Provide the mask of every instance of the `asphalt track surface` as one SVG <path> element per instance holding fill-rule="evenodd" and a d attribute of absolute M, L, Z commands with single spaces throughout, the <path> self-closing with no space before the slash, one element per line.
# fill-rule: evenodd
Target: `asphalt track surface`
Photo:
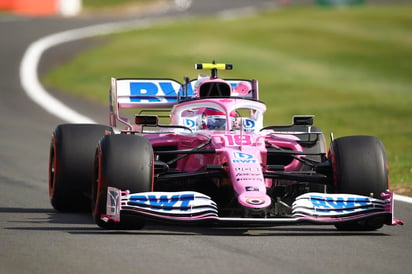
<path fill-rule="evenodd" d="M 109 18 L 83 18 L 71 19 L 49 18 L 29 18 L 1 15 L 0 20 L 0 93 L 0 273 L 221 273 L 405 273 L 410 268 L 412 236 L 410 223 L 412 204 L 396 202 L 396 216 L 406 222 L 404 226 L 388 227 L 372 232 L 338 232 L 331 226 L 310 226 L 263 228 L 212 228 L 151 225 L 139 231 L 108 231 L 97 228 L 88 214 L 62 214 L 53 210 L 48 201 L 47 178 L 48 152 L 50 135 L 55 126 L 63 121 L 50 115 L 27 97 L 20 84 L 19 67 L 22 56 L 30 43 L 49 34 L 102 22 Z M 42 61 L 40 70 L 69 58 L 85 47 L 94 45 L 93 39 L 59 46 L 50 50 Z M 106 107 L 60 94 L 54 95 L 78 111 L 99 122 L 105 123 L 107 119 Z M 193 7 L 184 13 L 212 13 L 217 9 L 195 1 Z M 224 2 L 222 8 L 254 4 L 259 6 L 263 1 L 243 1 Z M 179 16 L 183 14 L 171 11 L 151 16 Z"/>

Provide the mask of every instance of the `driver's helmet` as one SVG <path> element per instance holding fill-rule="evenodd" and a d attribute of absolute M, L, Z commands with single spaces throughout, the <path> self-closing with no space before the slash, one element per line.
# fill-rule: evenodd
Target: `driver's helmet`
<path fill-rule="evenodd" d="M 206 108 L 202 114 L 202 118 L 201 129 L 226 130 L 226 117 L 224 113 L 224 112 L 218 110 L 213 108 Z M 231 119 L 233 119 L 234 120 L 236 116 L 236 112 L 232 112 L 230 115 Z"/>

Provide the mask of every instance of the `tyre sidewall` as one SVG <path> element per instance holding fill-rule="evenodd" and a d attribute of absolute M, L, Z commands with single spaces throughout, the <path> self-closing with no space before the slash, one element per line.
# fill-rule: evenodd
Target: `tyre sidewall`
<path fill-rule="evenodd" d="M 93 216 L 96 223 L 102 228 L 115 229 L 141 228 L 143 224 L 143 220 L 123 215 L 121 217 L 121 223 L 115 223 L 111 221 L 105 222 L 101 220 L 101 215 L 106 213 L 107 191 L 107 187 L 114 187 L 123 191 L 127 190 L 131 193 L 148 192 L 153 191 L 153 172 L 154 164 L 152 147 L 148 140 L 140 136 L 121 134 L 117 135 L 106 135 L 100 142 L 96 151 L 95 164 L 95 175 L 93 191 L 95 196 L 93 208 Z"/>
<path fill-rule="evenodd" d="M 51 203 L 56 210 L 63 211 L 81 211 L 90 210 L 90 204 L 91 180 L 93 172 L 94 153 L 98 142 L 107 132 L 112 132 L 111 128 L 103 125 L 87 124 L 65 124 L 57 126 L 53 134 L 51 139 L 49 163 L 49 195 Z"/>
<path fill-rule="evenodd" d="M 389 188 L 389 183 L 388 168 L 384 146 L 378 138 L 370 136 L 350 136 L 337 139 L 332 142 L 331 149 L 329 157 L 332 163 L 333 169 L 335 189 L 337 193 L 354 194 L 372 197 L 378 199 L 382 199 L 381 194 Z M 386 221 L 384 217 L 379 216 L 359 221 L 353 221 L 341 223 L 335 225 L 338 230 L 351 231 L 369 231 L 381 228 Z"/>
<path fill-rule="evenodd" d="M 355 194 L 367 196 L 372 196 L 381 200 L 380 194 L 389 188 L 389 184 L 388 169 L 385 150 L 382 143 L 378 138 L 371 136 L 349 136 L 334 140 L 331 146 L 331 157 L 334 175 L 334 182 L 337 193 Z"/>

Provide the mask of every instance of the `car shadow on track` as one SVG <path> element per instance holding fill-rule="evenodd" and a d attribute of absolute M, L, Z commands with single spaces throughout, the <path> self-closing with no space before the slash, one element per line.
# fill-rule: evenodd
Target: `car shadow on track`
<path fill-rule="evenodd" d="M 88 229 L 98 230 L 89 214 L 85 213 L 60 213 L 51 208 L 27 208 L 5 207 L 0 207 L 0 218 L 3 224 L 2 229 L 17 230 L 44 231 L 57 231 L 90 230 Z M 11 224 L 15 225 L 17 224 L 20 226 L 10 226 L 4 227 L 4 224 Z"/>
<path fill-rule="evenodd" d="M 372 236 L 388 236 L 390 235 L 379 231 L 365 232 L 360 231 L 360 232 L 355 231 L 345 232 L 338 231 L 333 227 L 305 227 L 301 226 L 297 227 L 276 227 L 254 228 L 234 228 L 210 227 L 188 226 L 153 225 L 149 225 L 140 230 L 103 230 L 103 229 L 95 231 L 71 231 L 72 234 L 115 235 L 158 235 L 191 236 L 235 236 L 254 237 L 277 236 L 299 236 L 303 237 L 312 236 L 316 236 L 322 237 L 329 236 Z"/>
<path fill-rule="evenodd" d="M 183 225 L 179 226 L 175 225 L 152 223 L 147 224 L 142 230 L 107 230 L 97 227 L 93 221 L 89 213 L 61 213 L 50 208 L 0 208 L 0 212 L 3 221 L 5 221 L 9 224 L 19 224 L 19 226 L 3 227 L 4 229 L 15 230 L 40 231 L 60 231 L 78 235 L 153 235 L 198 236 L 238 236 L 253 237 L 276 236 L 317 236 L 321 237 L 328 236 L 377 236 L 381 237 L 390 235 L 380 231 L 360 232 L 354 231 L 344 232 L 338 231 L 332 226 L 310 226 L 300 225 L 296 226 L 258 227 L 215 227 L 205 226 Z"/>

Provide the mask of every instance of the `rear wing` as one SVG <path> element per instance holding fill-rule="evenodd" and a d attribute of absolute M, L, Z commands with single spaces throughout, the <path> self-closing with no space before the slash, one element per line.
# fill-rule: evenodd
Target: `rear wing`
<path fill-rule="evenodd" d="M 182 84 L 177 81 L 170 79 L 116 79 L 112 79 L 111 93 L 112 99 L 116 99 L 119 108 L 167 108 L 171 107 L 178 102 L 178 98 L 182 88 Z"/>
<path fill-rule="evenodd" d="M 131 127 L 129 120 L 120 116 L 120 109 L 136 109 L 159 108 L 171 108 L 177 103 L 197 98 L 195 91 L 195 86 L 197 79 L 191 80 L 187 80 L 184 84 L 172 79 L 159 79 L 161 78 L 147 79 L 132 78 L 120 79 L 112 78 L 110 92 L 110 126 L 116 126 L 116 120 L 117 120 Z M 240 82 L 249 82 L 253 89 L 246 95 L 239 96 L 238 94 L 233 94 L 234 97 L 239 97 L 247 99 L 258 99 L 258 84 L 257 80 L 227 79 L 226 82 L 230 84 L 233 91 Z"/>

